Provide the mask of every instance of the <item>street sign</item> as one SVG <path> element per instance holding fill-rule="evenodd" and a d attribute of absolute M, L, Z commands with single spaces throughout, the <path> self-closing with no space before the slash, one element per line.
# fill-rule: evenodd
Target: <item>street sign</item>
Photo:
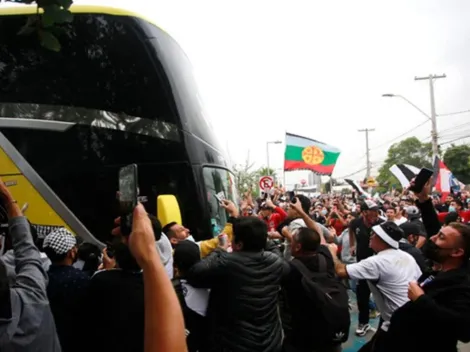
<path fill-rule="evenodd" d="M 259 182 L 259 186 L 261 191 L 268 192 L 274 187 L 274 177 L 270 176 L 261 176 Z"/>

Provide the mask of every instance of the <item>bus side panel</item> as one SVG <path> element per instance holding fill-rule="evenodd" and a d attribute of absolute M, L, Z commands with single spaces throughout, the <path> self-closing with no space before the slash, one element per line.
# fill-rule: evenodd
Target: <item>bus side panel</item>
<path fill-rule="evenodd" d="M 65 222 L 45 200 L 29 181 L 21 172 L 14 163 L 7 155 L 4 150 L 0 147 L 0 176 L 7 185 L 13 196 L 21 208 L 25 209 L 24 212 L 31 223 L 37 227 L 39 235 L 45 236 L 53 229 L 57 227 L 65 227 L 72 231 Z"/>

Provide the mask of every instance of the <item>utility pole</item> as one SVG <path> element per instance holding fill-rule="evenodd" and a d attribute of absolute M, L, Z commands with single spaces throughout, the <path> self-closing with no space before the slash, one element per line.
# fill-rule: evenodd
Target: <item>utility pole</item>
<path fill-rule="evenodd" d="M 367 128 L 365 129 L 358 130 L 358 132 L 365 132 L 366 140 L 366 160 L 367 166 L 366 177 L 369 178 L 371 173 L 370 153 L 369 144 L 369 132 L 372 132 L 376 130 Z"/>
<path fill-rule="evenodd" d="M 437 125 L 436 118 L 435 102 L 434 91 L 434 79 L 446 78 L 445 74 L 440 75 L 436 75 L 430 74 L 429 76 L 421 77 L 415 77 L 415 81 L 422 80 L 429 80 L 430 95 L 431 111 L 431 118 L 432 126 L 431 137 L 432 145 L 433 163 L 438 154 L 439 154 L 438 141 Z"/>

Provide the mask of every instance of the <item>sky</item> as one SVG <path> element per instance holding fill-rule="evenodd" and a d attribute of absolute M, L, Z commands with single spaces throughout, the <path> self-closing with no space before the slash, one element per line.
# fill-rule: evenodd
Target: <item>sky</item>
<path fill-rule="evenodd" d="M 190 58 L 209 115 L 222 146 L 226 148 L 233 163 L 242 165 L 247 158 L 258 166 L 266 166 L 266 141 L 284 140 L 286 131 L 322 141 L 343 150 L 333 175 L 338 178 L 352 174 L 351 178 L 360 179 L 365 175 L 365 135 L 356 130 L 366 128 L 376 129 L 370 135 L 371 159 L 374 175 L 386 157 L 388 148 L 392 143 L 413 135 L 424 141 L 429 141 L 431 126 L 429 122 L 400 138 L 394 139 L 426 120 L 422 114 L 400 98 L 382 98 L 383 93 L 392 93 L 404 96 L 429 114 L 430 110 L 429 87 L 427 81 L 415 81 L 413 77 L 445 73 L 448 77 L 435 82 L 436 110 L 438 114 L 470 110 L 470 0 L 338 0 L 334 1 L 306 0 L 118 0 L 87 1 L 76 0 L 76 3 L 104 3 L 143 12 L 176 39 Z M 443 143 L 470 134 L 470 113 L 438 117 L 437 123 Z M 270 166 L 282 171 L 284 144 L 270 144 L 269 149 Z M 286 175 L 286 183 L 298 183 L 305 173 L 291 172 Z"/>

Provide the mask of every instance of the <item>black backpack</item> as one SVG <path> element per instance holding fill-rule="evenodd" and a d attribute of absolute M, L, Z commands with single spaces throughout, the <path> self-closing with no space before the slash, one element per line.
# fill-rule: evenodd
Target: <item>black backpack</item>
<path fill-rule="evenodd" d="M 335 344 L 339 344 L 347 341 L 349 336 L 350 322 L 349 299 L 346 287 L 336 278 L 328 277 L 326 259 L 322 254 L 317 254 L 319 266 L 319 272 L 311 272 L 299 259 L 293 259 L 291 262 L 299 271 L 302 275 L 302 286 L 307 296 L 314 304 L 318 312 L 317 318 L 320 323 L 322 340 L 329 343 Z"/>

